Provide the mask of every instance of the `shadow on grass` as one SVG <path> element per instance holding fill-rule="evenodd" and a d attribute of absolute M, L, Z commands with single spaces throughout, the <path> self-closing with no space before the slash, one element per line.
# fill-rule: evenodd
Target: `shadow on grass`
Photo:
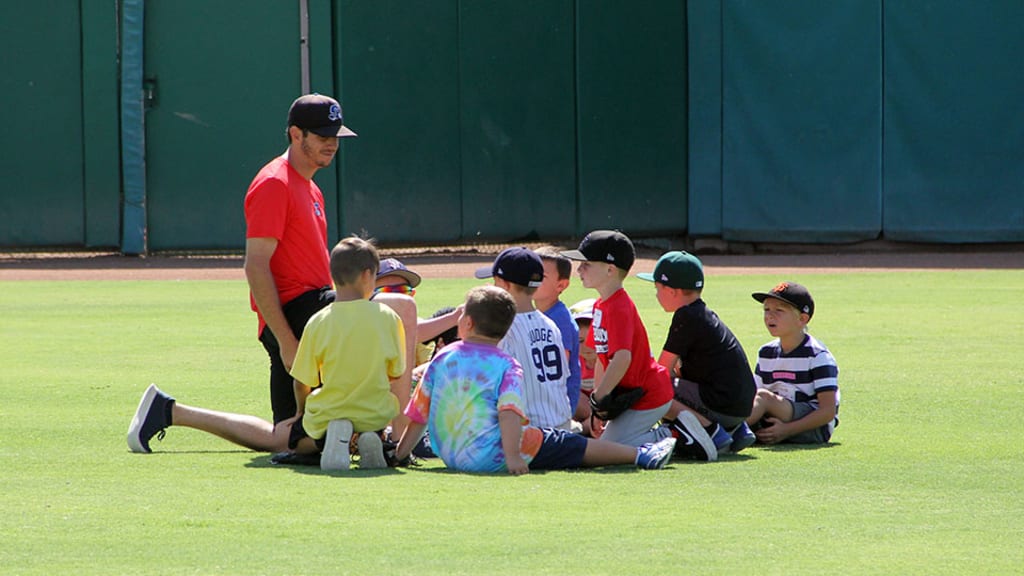
<path fill-rule="evenodd" d="M 755 445 L 753 449 L 766 451 L 779 452 L 804 451 L 813 450 L 824 450 L 842 447 L 842 442 L 830 442 L 825 444 L 802 444 L 786 443 L 771 445 Z"/>
<path fill-rule="evenodd" d="M 260 454 L 247 463 L 245 467 L 263 469 L 272 468 L 289 470 L 295 473 L 319 476 L 340 476 L 356 478 L 367 478 L 398 475 L 409 473 L 419 473 L 449 475 L 490 476 L 508 476 L 507 472 L 482 473 L 464 472 L 452 470 L 446 467 L 437 459 L 426 460 L 424 464 L 412 467 L 366 470 L 359 470 L 356 459 L 349 471 L 330 472 L 321 470 L 316 462 L 311 461 L 305 464 L 291 463 L 286 464 L 272 462 L 272 454 Z M 543 475 L 551 473 L 580 473 L 610 475 L 633 474 L 642 471 L 634 466 L 627 465 L 592 468 L 569 469 L 563 470 L 531 470 L 529 475 Z M 690 463 L 683 461 L 675 461 L 671 464 Z"/>

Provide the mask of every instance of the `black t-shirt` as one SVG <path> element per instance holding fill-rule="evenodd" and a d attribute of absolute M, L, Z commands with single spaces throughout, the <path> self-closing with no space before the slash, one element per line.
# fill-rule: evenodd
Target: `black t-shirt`
<path fill-rule="evenodd" d="M 716 313 L 708 308 L 703 300 L 699 299 L 694 302 L 677 310 L 674 314 L 663 349 L 681 357 L 680 377 L 698 384 L 702 402 L 712 410 L 729 416 L 744 416 L 749 415 L 756 389 L 752 373 L 744 350 L 732 332 L 719 318 Z"/>

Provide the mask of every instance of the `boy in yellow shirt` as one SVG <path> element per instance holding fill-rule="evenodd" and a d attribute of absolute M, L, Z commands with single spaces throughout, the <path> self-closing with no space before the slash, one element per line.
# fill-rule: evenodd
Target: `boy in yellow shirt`
<path fill-rule="evenodd" d="M 350 466 L 349 445 L 353 433 L 357 433 L 361 468 L 383 468 L 387 466 L 379 433 L 399 412 L 398 398 L 391 391 L 392 383 L 405 372 L 405 341 L 403 324 L 398 315 L 386 305 L 368 301 L 374 290 L 379 261 L 376 247 L 364 240 L 351 236 L 339 242 L 331 252 L 330 267 L 337 295 L 334 302 L 311 317 L 304 330 L 291 371 L 295 381 L 297 415 L 275 425 L 259 417 L 215 411 L 182 404 L 152 385 L 145 391 L 128 429 L 127 442 L 133 452 L 150 452 L 149 441 L 172 425 L 189 427 L 210 433 L 253 450 L 277 452 L 289 449 L 298 454 L 316 454 L 321 451 L 320 466 L 326 470 L 345 470 Z"/>

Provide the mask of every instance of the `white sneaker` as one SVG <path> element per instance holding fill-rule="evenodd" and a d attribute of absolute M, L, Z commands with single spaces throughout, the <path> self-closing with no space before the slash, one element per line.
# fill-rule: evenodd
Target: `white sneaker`
<path fill-rule="evenodd" d="M 320 466 L 323 471 L 335 471 L 348 470 L 350 466 L 350 442 L 353 431 L 353 426 L 350 420 L 341 419 L 330 421 L 326 432 L 324 448 L 321 455 Z"/>
<path fill-rule="evenodd" d="M 383 469 L 388 467 L 383 452 L 383 446 L 379 435 L 375 432 L 364 432 L 359 435 L 357 443 L 360 458 L 359 465 L 360 469 Z"/>

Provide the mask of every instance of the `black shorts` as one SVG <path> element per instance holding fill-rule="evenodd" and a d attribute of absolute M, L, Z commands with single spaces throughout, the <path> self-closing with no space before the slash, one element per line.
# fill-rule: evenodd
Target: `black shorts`
<path fill-rule="evenodd" d="M 302 417 L 300 417 L 292 426 L 287 447 L 291 450 L 294 450 L 302 439 L 309 437 L 303 426 L 303 421 Z M 326 436 L 319 439 L 313 439 L 318 451 L 322 452 L 325 445 Z"/>
<path fill-rule="evenodd" d="M 269 327 L 265 327 L 259 338 L 270 358 L 270 393 L 274 424 L 296 415 L 297 408 L 294 392 L 293 379 L 281 360 L 279 344 Z M 304 293 L 283 305 L 282 309 L 291 329 L 297 338 L 301 337 L 308 319 L 335 300 L 335 292 L 329 286 Z M 308 383 L 314 385 L 319 383 Z"/>

